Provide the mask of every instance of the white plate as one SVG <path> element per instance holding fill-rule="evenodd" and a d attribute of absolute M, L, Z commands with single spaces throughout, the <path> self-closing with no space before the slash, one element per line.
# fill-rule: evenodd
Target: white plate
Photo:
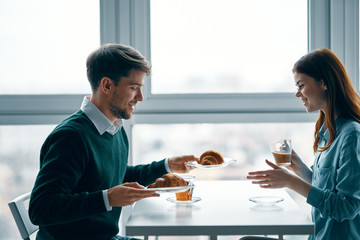
<path fill-rule="evenodd" d="M 170 193 L 183 192 L 192 187 L 193 186 L 190 185 L 186 186 L 170 187 L 148 188 L 146 189 L 151 190 L 156 190 L 156 192 L 161 193 Z"/>
<path fill-rule="evenodd" d="M 218 168 L 225 167 L 236 162 L 236 160 L 234 159 L 228 158 L 224 158 L 224 163 L 216 165 L 202 165 L 200 164 L 196 161 L 190 161 L 185 163 L 189 166 L 190 166 L 198 168 L 205 169 Z"/>
<path fill-rule="evenodd" d="M 284 200 L 282 197 L 272 196 L 260 196 L 256 197 L 253 197 L 249 198 L 249 200 L 257 204 L 261 205 L 265 205 L 270 206 L 278 203 Z"/>
<path fill-rule="evenodd" d="M 201 200 L 201 198 L 199 197 L 192 197 L 192 200 L 184 201 L 180 201 L 176 200 L 176 197 L 171 197 L 166 199 L 168 200 L 166 201 L 169 201 L 173 203 L 181 205 L 181 204 L 183 205 L 187 205 L 195 203 Z"/>

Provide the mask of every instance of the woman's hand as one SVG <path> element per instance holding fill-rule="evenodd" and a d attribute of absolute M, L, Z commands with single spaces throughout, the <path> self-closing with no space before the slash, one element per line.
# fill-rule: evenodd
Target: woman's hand
<path fill-rule="evenodd" d="M 285 167 L 292 171 L 299 176 L 305 180 L 306 182 L 311 183 L 312 176 L 312 172 L 300 158 L 297 153 L 293 150 L 292 149 L 291 160 L 291 165 Z"/>
<path fill-rule="evenodd" d="M 296 173 L 301 169 L 301 166 L 303 162 L 302 161 L 298 155 L 294 150 L 292 150 L 291 157 L 291 165 L 285 167 L 291 170 Z"/>
<path fill-rule="evenodd" d="M 247 179 L 253 179 L 252 184 L 259 184 L 260 187 L 265 188 L 280 188 L 287 187 L 293 190 L 307 198 L 309 192 L 311 188 L 311 184 L 304 180 L 290 173 L 284 169 L 279 167 L 270 161 L 266 160 L 266 162 L 269 166 L 273 168 L 272 170 L 259 171 L 253 172 L 248 173 Z"/>
<path fill-rule="evenodd" d="M 273 163 L 267 160 L 266 159 L 266 163 L 274 169 L 262 171 L 250 172 L 248 174 L 247 179 L 253 179 L 252 183 L 255 184 L 259 184 L 260 187 L 265 188 L 279 188 L 288 187 L 289 183 L 291 180 L 292 175 L 288 171 L 284 169 L 279 167 Z"/>

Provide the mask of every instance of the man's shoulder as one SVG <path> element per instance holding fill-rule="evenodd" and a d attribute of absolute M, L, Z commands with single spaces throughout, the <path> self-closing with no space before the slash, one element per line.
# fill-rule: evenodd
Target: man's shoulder
<path fill-rule="evenodd" d="M 57 128 L 56 126 L 55 130 L 60 129 L 64 129 L 68 128 L 79 129 L 88 128 L 89 123 L 91 123 L 91 122 L 87 116 L 80 110 L 65 118 L 59 125 L 58 123 Z"/>
<path fill-rule="evenodd" d="M 69 116 L 56 126 L 52 132 L 51 131 L 50 136 L 69 133 L 82 135 L 91 132 L 92 127 L 93 129 L 92 123 L 84 113 L 80 110 L 76 112 Z"/>

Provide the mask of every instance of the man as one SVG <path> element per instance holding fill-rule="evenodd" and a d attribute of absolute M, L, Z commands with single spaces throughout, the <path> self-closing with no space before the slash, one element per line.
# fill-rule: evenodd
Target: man
<path fill-rule="evenodd" d="M 191 155 L 175 157 L 166 159 L 146 165 L 127 166 L 129 146 L 128 140 L 122 124 L 123 119 L 129 119 L 137 103 L 143 100 L 142 89 L 145 76 L 150 74 L 150 65 L 138 51 L 130 47 L 117 44 L 107 44 L 90 54 L 87 60 L 87 74 L 92 90 L 92 95 L 84 98 L 81 109 L 60 123 L 46 139 L 41 149 L 40 160 L 40 169 L 32 193 L 29 208 L 29 213 L 31 221 L 40 227 L 36 239 L 41 240 L 59 239 L 64 240 L 81 239 L 92 240 L 129 239 L 125 237 L 116 236 L 118 232 L 118 222 L 122 206 L 130 205 L 142 198 L 160 196 L 153 190 L 148 190 L 143 187 L 153 182 L 159 177 L 168 172 L 187 172 L 191 169 L 185 163 L 196 158 Z"/>

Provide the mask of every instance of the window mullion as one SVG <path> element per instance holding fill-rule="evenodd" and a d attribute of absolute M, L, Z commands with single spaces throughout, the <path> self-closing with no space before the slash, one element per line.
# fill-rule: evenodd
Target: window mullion
<path fill-rule="evenodd" d="M 309 51 L 314 50 L 320 48 L 330 48 L 330 4 L 329 0 L 308 0 L 308 31 Z"/>

